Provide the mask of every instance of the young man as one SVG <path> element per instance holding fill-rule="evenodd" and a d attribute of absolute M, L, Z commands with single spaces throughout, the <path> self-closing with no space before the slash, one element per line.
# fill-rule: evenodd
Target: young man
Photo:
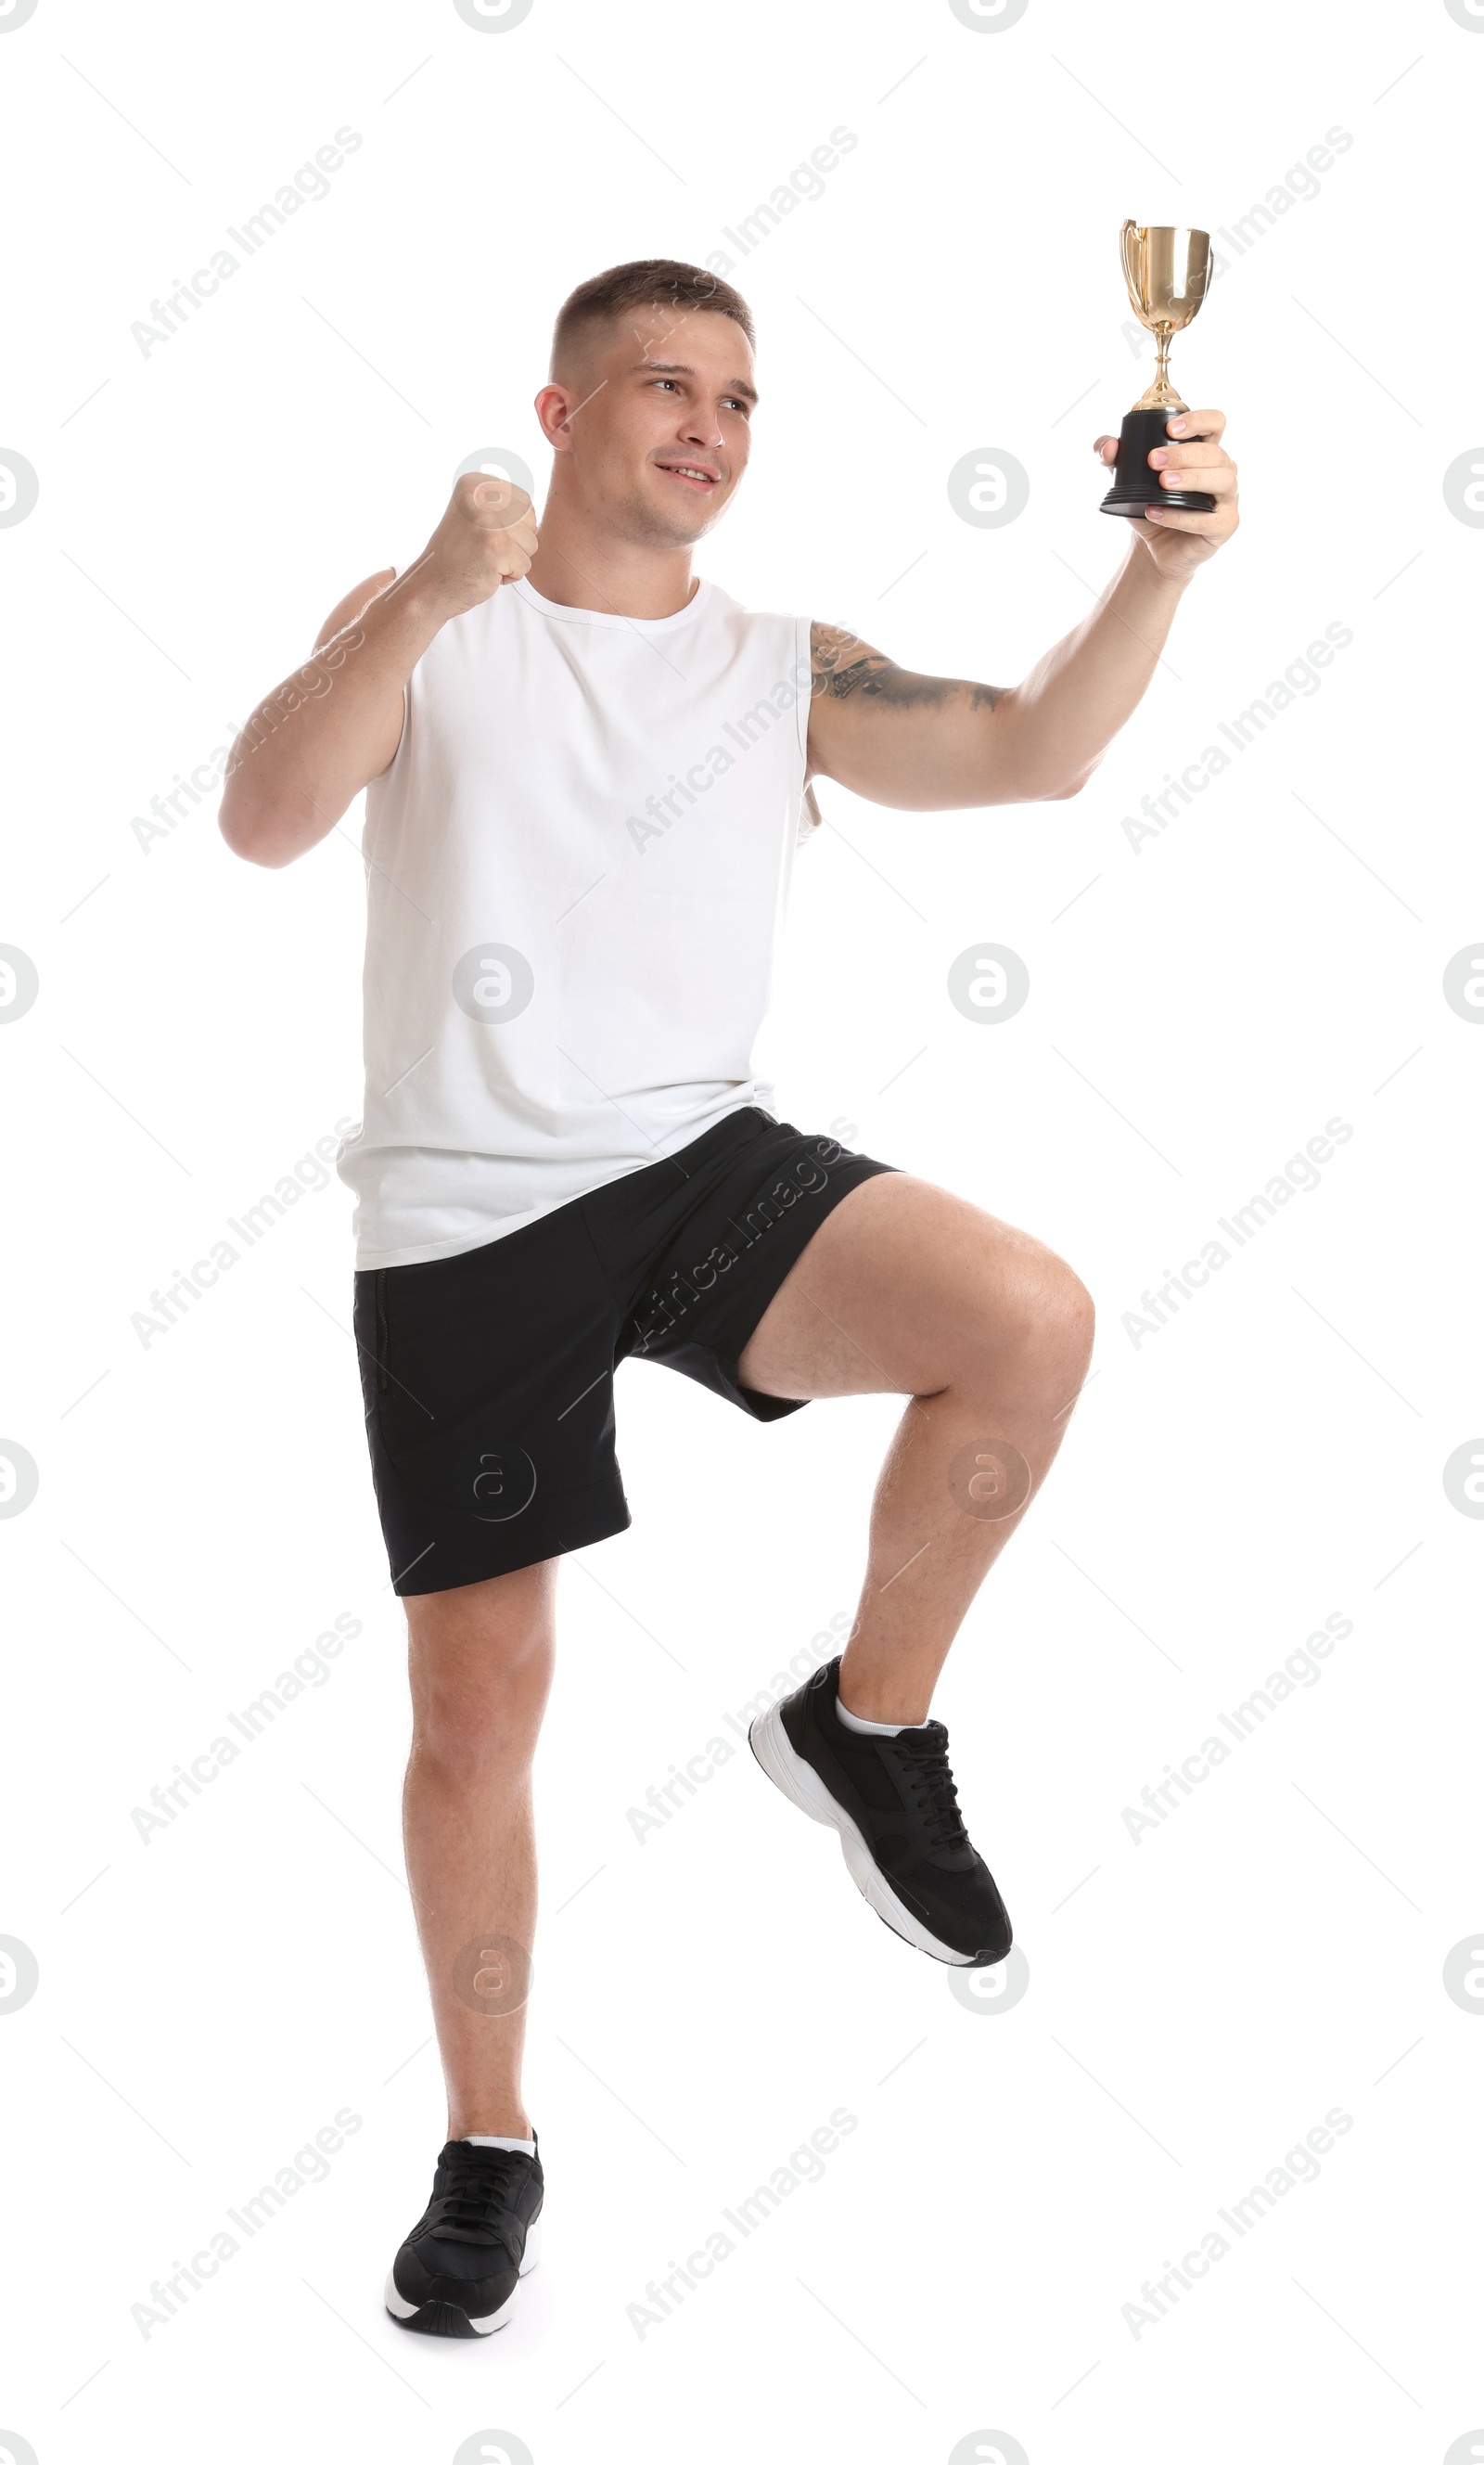
<path fill-rule="evenodd" d="M 323 838 L 366 788 L 365 1118 L 340 1165 L 359 1199 L 355 1316 L 374 1478 L 396 1590 L 407 1602 L 414 1733 L 404 1803 L 407 1857 L 448 2084 L 449 2124 L 429 2210 L 397 2254 L 385 2299 L 409 2328 L 465 2337 L 499 2326 L 532 2260 L 543 2177 L 519 2076 L 536 1895 L 529 1770 L 551 1675 L 556 1560 L 630 1523 L 614 1451 L 613 1370 L 630 1354 L 664 1363 L 764 1422 L 820 1397 L 890 1391 L 909 1399 L 876 1490 L 861 1603 L 844 1653 L 754 1725 L 757 1759 L 798 1808 L 836 1829 L 853 1879 L 890 1927 L 935 1959 L 976 1966 L 1005 1958 L 1011 1929 L 990 1874 L 966 1835 L 931 1694 L 960 1621 L 1054 1455 L 1088 1366 L 1093 1305 L 1074 1273 L 1040 1242 L 905 1172 L 775 1120 L 751 1068 L 797 836 L 814 822 L 811 776 L 905 811 L 1071 797 L 1143 695 L 1186 581 L 1237 525 L 1235 478 L 1218 412 L 1185 413 L 1151 458 L 1168 484 L 1211 491 L 1212 514 L 1164 509 L 1129 528 L 1122 568 L 1096 609 L 1011 689 L 915 675 L 838 628 L 748 611 L 692 572 L 692 554 L 742 480 L 757 401 L 750 314 L 730 287 L 690 266 L 659 260 L 620 267 L 579 287 L 557 318 L 550 378 L 534 406 L 555 460 L 540 533 L 528 499 L 506 483 L 464 477 L 421 556 L 358 584 L 327 618 L 309 664 L 260 704 L 236 745 L 220 818 L 230 847 L 259 864 L 284 865 Z"/>

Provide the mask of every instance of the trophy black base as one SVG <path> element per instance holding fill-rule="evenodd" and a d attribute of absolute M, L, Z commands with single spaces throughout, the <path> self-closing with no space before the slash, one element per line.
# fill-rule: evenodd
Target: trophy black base
<path fill-rule="evenodd" d="M 1100 507 L 1102 513 L 1141 521 L 1151 504 L 1196 512 L 1213 511 L 1216 499 L 1207 492 L 1163 488 L 1158 472 L 1149 467 L 1149 452 L 1168 442 L 1167 422 L 1173 413 L 1157 409 L 1134 409 L 1123 418 L 1112 485 Z"/>

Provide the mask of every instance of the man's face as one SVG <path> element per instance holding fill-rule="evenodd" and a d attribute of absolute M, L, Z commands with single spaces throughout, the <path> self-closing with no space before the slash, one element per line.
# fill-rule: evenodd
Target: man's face
<path fill-rule="evenodd" d="M 750 450 L 750 415 L 756 402 L 752 350 L 740 324 L 718 311 L 628 311 L 596 331 L 576 383 L 567 383 L 566 438 L 575 476 L 593 517 L 634 544 L 687 548 L 714 526 L 740 482 Z"/>

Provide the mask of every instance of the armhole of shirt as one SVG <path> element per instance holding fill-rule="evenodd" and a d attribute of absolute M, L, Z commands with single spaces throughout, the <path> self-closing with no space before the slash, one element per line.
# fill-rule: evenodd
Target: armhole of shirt
<path fill-rule="evenodd" d="M 383 776 L 388 782 L 395 771 L 407 744 L 411 722 L 410 675 L 404 681 L 402 691 L 403 712 L 403 722 L 397 750 Z M 393 583 L 407 568 L 394 563 L 392 569 Z"/>
<path fill-rule="evenodd" d="M 804 848 L 817 834 L 818 825 L 810 817 L 808 782 L 808 736 L 811 700 L 811 652 L 812 619 L 795 618 L 795 679 L 802 679 L 796 705 L 801 763 L 798 815 L 794 834 L 794 853 Z"/>

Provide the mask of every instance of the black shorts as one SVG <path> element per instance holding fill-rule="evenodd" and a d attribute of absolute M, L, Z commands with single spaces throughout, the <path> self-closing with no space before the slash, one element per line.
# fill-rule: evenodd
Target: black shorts
<path fill-rule="evenodd" d="M 357 1273 L 354 1314 L 374 1485 L 396 1593 L 436 1592 L 511 1571 L 617 1534 L 631 1522 L 616 1459 L 613 1380 L 618 1362 L 631 1356 L 676 1369 L 764 1422 L 801 1409 L 798 1401 L 754 1393 L 739 1385 L 738 1360 L 779 1286 L 834 1204 L 865 1179 L 895 1168 L 747 1106 L 727 1116 L 676 1156 L 630 1173 L 507 1235 L 448 1259 Z"/>

